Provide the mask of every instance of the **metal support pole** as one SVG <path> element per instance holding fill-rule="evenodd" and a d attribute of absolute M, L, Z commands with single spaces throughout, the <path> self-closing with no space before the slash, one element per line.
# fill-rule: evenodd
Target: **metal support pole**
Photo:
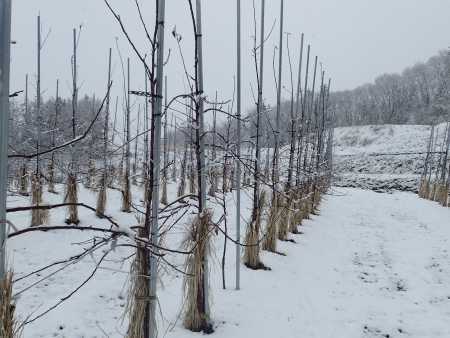
<path fill-rule="evenodd" d="M 173 181 L 176 182 L 176 170 L 177 166 L 176 157 L 177 151 L 176 147 L 177 137 L 176 129 L 177 123 L 177 119 L 178 118 L 174 117 L 173 132 L 173 163 Z"/>
<path fill-rule="evenodd" d="M 430 154 L 433 140 L 434 130 L 434 125 L 432 125 L 431 132 L 431 134 L 429 140 L 427 151 L 427 155 L 425 161 L 424 171 L 422 175 L 425 178 L 425 180 L 428 173 L 428 166 L 430 163 Z"/>
<path fill-rule="evenodd" d="M 7 183 L 7 159 L 9 115 L 9 96 L 10 74 L 10 49 L 11 41 L 10 37 L 11 31 L 11 0 L 0 0 L 0 88 L 0 244 L 2 247 L 6 239 L 6 215 Z M 0 252 L 0 277 L 3 278 L 5 274 L 5 247 Z"/>
<path fill-rule="evenodd" d="M 310 45 L 308 45 L 307 56 L 306 72 L 305 77 L 304 97 L 303 101 L 302 114 L 302 128 L 305 121 L 304 120 L 306 113 L 306 108 L 307 90 L 308 77 L 309 69 L 310 49 Z"/>
<path fill-rule="evenodd" d="M 256 189 L 256 209 L 260 208 L 259 207 L 260 187 L 260 156 L 261 150 L 260 139 L 260 135 L 259 128 L 261 128 L 261 119 L 263 99 L 263 75 L 264 45 L 264 26 L 265 4 L 265 0 L 262 0 L 261 17 L 261 25 L 260 48 L 260 65 L 258 101 L 257 124 L 256 147 L 256 183 L 255 181 Z"/>
<path fill-rule="evenodd" d="M 216 147 L 215 149 L 216 141 L 216 125 L 217 119 L 216 121 L 217 114 L 217 110 L 216 112 L 217 106 L 217 92 L 216 90 L 214 107 L 213 114 L 213 142 L 212 155 L 213 165 L 215 164 L 216 154 Z"/>
<path fill-rule="evenodd" d="M 303 148 L 302 147 L 302 141 L 303 137 L 305 120 L 306 110 L 306 109 L 307 88 L 309 69 L 310 45 L 309 44 L 308 46 L 307 55 L 306 70 L 305 77 L 304 96 L 302 104 L 302 112 L 300 129 L 299 134 L 299 139 L 300 141 L 299 148 L 300 146 L 299 153 L 297 160 L 297 172 L 300 172 L 300 166 Z M 299 176 L 298 174 L 296 181 L 297 179 L 297 185 L 300 181 L 299 180 Z"/>
<path fill-rule="evenodd" d="M 76 55 L 77 55 L 76 51 L 77 47 L 76 34 L 76 29 L 73 29 L 73 45 L 74 49 L 73 62 L 73 99 L 72 126 L 73 138 L 76 139 L 76 119 L 78 99 L 77 76 L 77 62 Z M 77 147 L 76 142 L 73 147 L 73 159 L 72 157 L 73 163 L 72 162 L 73 167 L 72 170 L 74 171 L 75 179 L 75 185 L 77 181 L 77 174 L 78 170 L 77 161 Z"/>
<path fill-rule="evenodd" d="M 37 111 L 37 118 L 36 122 L 37 126 L 37 137 L 36 152 L 40 154 L 41 132 L 41 95 L 40 84 L 41 80 L 40 71 L 40 62 L 41 42 L 40 15 L 37 18 L 37 44 L 38 42 L 37 49 L 37 82 L 36 89 Z M 38 191 L 42 192 L 41 187 L 41 159 L 38 155 L 36 159 L 37 160 L 36 173 L 36 180 L 38 187 L 39 185 Z M 38 219 L 40 219 L 40 215 L 41 211 L 37 210 Z M 40 195 L 38 201 L 41 202 L 42 195 Z"/>
<path fill-rule="evenodd" d="M 330 92 L 331 78 L 329 78 L 326 97 L 323 109 L 323 129 L 322 131 L 323 135 L 322 137 L 324 140 L 326 128 L 326 121 L 328 118 L 328 112 L 329 96 Z M 322 153 L 325 152 L 325 142 L 322 142 Z"/>
<path fill-rule="evenodd" d="M 157 56 L 157 70 L 156 97 L 155 114 L 153 117 L 155 122 L 154 143 L 153 151 L 154 155 L 153 189 L 151 220 L 151 245 L 158 245 L 158 221 L 160 174 L 161 158 L 161 125 L 162 103 L 163 75 L 164 31 L 165 9 L 165 0 L 159 0 L 158 6 L 157 25 L 157 37 L 158 41 Z M 157 249 L 153 246 L 150 251 L 150 277 L 149 286 L 150 295 L 149 308 L 150 312 L 148 326 L 149 338 L 156 338 L 156 299 L 157 265 L 157 256 L 152 253 L 157 253 Z"/>
<path fill-rule="evenodd" d="M 294 122 L 292 125 L 293 129 L 291 133 L 292 136 L 291 145 L 292 150 L 295 150 L 295 145 L 298 134 L 298 128 L 299 108 L 302 100 L 300 95 L 301 89 L 301 73 L 302 65 L 303 45 L 304 35 L 302 32 L 301 39 L 300 55 L 299 62 L 299 66 L 298 79 L 296 95 L 296 104 Z M 292 179 L 294 168 L 294 157 L 292 154 L 290 157 L 289 169 L 288 174 L 289 175 L 288 180 L 290 186 L 289 188 L 293 187 Z M 298 178 L 298 168 L 297 166 L 296 175 Z M 300 143 L 298 145 L 300 148 Z"/>
<path fill-rule="evenodd" d="M 37 153 L 41 152 L 40 151 L 41 127 L 41 95 L 40 84 L 41 80 L 40 75 L 40 60 L 41 42 L 40 15 L 37 18 L 37 37 L 38 41 L 37 52 L 37 84 L 36 88 L 37 110 Z M 36 178 L 39 185 L 41 184 L 41 161 L 40 156 L 37 156 Z M 39 214 L 39 209 L 38 212 Z"/>
<path fill-rule="evenodd" d="M 108 122 L 109 118 L 110 100 L 110 93 L 109 91 L 111 83 L 111 60 L 112 50 L 110 47 L 109 52 L 108 75 L 107 91 L 108 90 L 106 105 L 105 127 L 104 140 L 104 166 L 103 181 L 104 197 L 103 195 L 104 201 L 106 198 L 107 176 L 107 156 L 108 134 L 108 129 L 109 127 Z"/>
<path fill-rule="evenodd" d="M 131 189 L 129 188 L 130 184 L 130 159 L 131 155 L 130 144 L 130 112 L 131 106 L 130 91 L 130 60 L 128 57 L 127 62 L 127 89 L 128 87 L 127 93 L 128 93 L 127 97 L 127 101 L 126 124 L 126 143 L 127 141 L 126 150 L 126 180 L 128 180 L 124 183 L 126 184 L 126 189 Z M 131 201 L 126 201 L 127 204 L 131 203 Z M 127 194 L 127 198 L 129 197 Z"/>
<path fill-rule="evenodd" d="M 447 162 L 449 150 L 450 142 L 450 126 L 448 121 L 447 123 L 447 134 L 446 145 L 446 149 L 442 166 L 443 166 L 441 176 L 441 180 L 445 180 L 446 170 L 447 166 Z M 444 134 L 444 138 L 445 140 L 445 136 Z"/>
<path fill-rule="evenodd" d="M 58 122 L 58 117 L 59 113 L 58 108 L 59 108 L 58 104 L 59 90 L 59 79 L 57 79 L 56 86 L 55 108 L 55 117 L 53 126 L 52 137 L 52 146 L 54 147 L 56 143 L 56 133 Z M 52 170 L 51 176 L 54 181 L 55 161 L 55 152 L 52 152 L 51 166 L 51 170 Z M 50 183 L 53 184 L 54 182 Z"/>
<path fill-rule="evenodd" d="M 321 139 L 319 136 L 319 132 L 322 122 L 323 122 L 320 116 L 320 112 L 322 108 L 322 102 L 324 106 L 324 102 L 325 93 L 324 88 L 324 76 L 325 72 L 323 71 L 322 70 L 321 79 L 321 84 L 320 89 L 319 100 L 317 109 L 317 113 L 315 125 L 316 125 L 317 148 L 316 152 L 318 156 L 320 153 L 321 143 Z"/>
<path fill-rule="evenodd" d="M 323 70 L 321 73 L 321 82 L 318 103 L 316 107 L 316 113 L 314 114 L 315 120 L 314 122 L 315 126 L 313 141 L 313 149 L 315 153 L 310 155 L 312 159 L 311 162 L 311 167 L 315 166 L 314 175 L 314 186 L 313 184 L 314 190 L 314 196 L 316 196 L 317 185 L 318 179 L 320 175 L 320 157 L 321 153 L 320 152 L 322 139 L 321 141 L 321 132 L 320 132 L 322 120 L 320 115 L 321 105 L 324 100 L 325 93 L 324 88 L 324 76 L 325 72 Z M 315 197 L 312 201 L 313 207 L 315 204 Z"/>
<path fill-rule="evenodd" d="M 274 194 L 274 213 L 276 220 L 278 213 L 278 208 L 277 193 L 279 181 L 279 145 L 280 125 L 281 93 L 282 68 L 282 64 L 283 36 L 283 22 L 284 0 L 281 0 L 280 23 L 279 61 L 278 85 L 277 100 L 276 122 L 275 141 L 275 150 L 276 154 L 275 161 L 275 171 Z"/>
<path fill-rule="evenodd" d="M 28 74 L 26 74 L 25 94 L 25 121 L 26 133 L 25 131 L 26 139 L 27 139 L 26 143 L 27 145 L 30 134 L 28 129 L 29 127 L 29 119 L 28 100 Z M 25 147 L 24 152 L 25 150 L 25 154 L 27 153 L 27 149 Z"/>
<path fill-rule="evenodd" d="M 436 127 L 436 133 L 434 141 L 431 146 L 432 147 L 431 156 L 430 166 L 429 175 L 428 181 L 431 183 L 432 167 L 435 162 L 434 161 L 434 156 L 437 144 L 438 137 L 439 133 L 439 127 Z"/>
<path fill-rule="evenodd" d="M 163 156 L 164 160 L 163 161 L 164 168 L 163 169 L 163 173 L 164 177 L 163 178 L 164 182 L 168 181 L 168 171 L 167 173 L 168 167 L 168 141 L 167 116 L 167 76 L 165 76 L 164 97 L 165 102 L 164 107 L 165 112 L 164 121 L 164 143 L 163 147 L 164 151 Z"/>
<path fill-rule="evenodd" d="M 26 128 L 27 132 L 26 133 L 27 137 L 29 137 L 28 128 L 29 123 L 28 108 L 28 74 L 26 74 L 25 94 L 25 120 Z"/>
<path fill-rule="evenodd" d="M 57 126 L 57 122 L 59 111 L 58 99 L 59 95 L 59 79 L 57 79 L 56 86 L 56 90 L 55 107 L 55 115 L 54 128 L 56 131 Z M 55 140 L 53 140 L 53 147 L 55 144 Z"/>
<path fill-rule="evenodd" d="M 140 108 L 140 104 L 138 104 L 137 117 L 137 130 L 135 140 L 134 159 L 134 165 L 135 167 L 133 173 L 134 177 L 133 180 L 137 179 L 135 178 L 137 167 L 137 158 L 138 146 L 140 130 L 140 113 L 141 109 Z"/>
<path fill-rule="evenodd" d="M 117 115 L 118 103 L 118 95 L 116 98 L 115 111 L 114 122 L 112 132 L 112 137 L 111 144 L 115 145 L 114 144 L 114 140 L 116 132 Z"/>
<path fill-rule="evenodd" d="M 145 163 L 144 167 L 147 174 L 146 177 L 147 181 L 149 178 L 148 172 L 149 160 L 149 143 L 148 132 L 149 128 L 148 123 L 148 100 L 149 99 L 145 98 L 144 114 L 145 124 L 144 122 L 145 128 L 144 141 L 144 145 L 145 151 L 144 149 L 145 159 Z M 145 71 L 145 82 L 144 80 L 145 86 L 145 92 L 148 93 L 147 74 Z M 145 193 L 145 197 L 146 195 L 148 193 Z"/>
<path fill-rule="evenodd" d="M 204 105 L 203 98 L 199 97 L 199 123 L 200 145 L 200 163 L 201 169 L 200 174 L 201 192 L 200 190 L 199 212 L 202 213 L 206 210 L 206 183 L 205 160 L 205 139 L 204 130 L 205 132 L 204 123 Z M 196 29 L 197 27 L 196 37 L 198 57 L 198 86 L 199 96 L 203 95 L 203 91 L 204 87 L 203 82 L 203 66 L 202 43 L 202 28 L 201 5 L 201 0 L 196 0 Z M 210 323 L 209 316 L 210 309 L 209 308 L 209 290 L 208 285 L 209 277 L 208 256 L 205 252 L 203 259 L 203 297 L 204 295 L 203 303 L 205 319 L 205 326 L 209 327 Z"/>
<path fill-rule="evenodd" d="M 317 61 L 318 57 L 316 55 L 315 59 L 315 63 L 313 79 L 313 85 L 311 91 L 311 101 L 310 108 L 309 117 L 307 121 L 306 136 L 305 152 L 304 159 L 304 169 L 306 169 L 306 165 L 308 153 L 309 141 L 309 129 L 311 121 L 311 119 L 313 115 L 313 106 L 314 96 L 315 84 L 317 65 Z"/>
<path fill-rule="evenodd" d="M 241 148 L 241 1 L 237 0 L 237 111 L 236 115 L 237 123 L 236 157 L 237 155 L 236 164 L 236 195 L 237 193 L 236 202 L 236 290 L 240 290 L 240 216 L 240 200 L 241 178 L 241 168 L 240 164 Z"/>
<path fill-rule="evenodd" d="M 202 211 L 205 207 L 206 199 L 206 192 L 205 185 L 206 187 L 205 164 L 205 149 L 204 142 L 205 144 L 204 131 L 204 103 L 202 97 L 199 100 L 199 121 L 200 139 L 200 143 L 201 177 L 201 203 L 201 207 Z M 197 36 L 198 60 L 198 80 L 199 84 L 198 87 L 199 95 L 203 95 L 203 67 L 202 44 L 202 32 L 201 9 L 201 0 L 197 0 L 196 5 Z"/>
<path fill-rule="evenodd" d="M 192 100 L 189 100 L 189 104 L 188 119 L 190 137 L 189 142 L 189 173 L 190 173 L 194 170 L 193 167 L 194 160 L 193 158 L 194 134 L 193 121 L 194 123 L 193 114 L 193 104 Z M 193 92 L 193 88 L 191 84 L 191 93 Z"/>
<path fill-rule="evenodd" d="M 209 168 L 211 185 L 212 186 L 214 187 L 214 191 L 218 188 L 214 186 L 215 184 L 215 178 L 217 174 L 215 171 L 215 167 L 216 151 L 215 147 L 216 143 L 216 124 L 217 110 L 216 112 L 217 106 L 217 91 L 216 91 L 214 104 L 213 105 L 213 134 L 213 138 L 212 155 Z"/>
<path fill-rule="evenodd" d="M 313 79 L 313 84 L 311 94 L 311 99 L 310 116 L 310 121 L 311 119 L 313 114 L 314 98 L 315 85 L 316 75 L 317 66 L 318 56 L 316 56 L 315 59 L 315 63 Z"/>

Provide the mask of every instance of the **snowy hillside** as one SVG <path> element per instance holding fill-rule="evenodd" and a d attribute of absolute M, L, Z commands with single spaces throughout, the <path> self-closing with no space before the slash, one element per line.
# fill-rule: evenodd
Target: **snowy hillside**
<path fill-rule="evenodd" d="M 335 128 L 334 140 L 335 154 L 339 156 L 346 155 L 397 153 L 425 152 L 430 134 L 431 126 L 425 125 L 373 125 L 371 126 L 359 126 Z M 445 125 L 441 125 L 440 129 L 443 130 Z"/>
<path fill-rule="evenodd" d="M 384 125 L 380 126 L 367 126 L 345 127 L 335 129 L 334 140 L 335 151 L 333 161 L 334 169 L 337 176 L 336 186 L 341 186 L 366 188 L 378 191 L 400 190 L 417 191 L 419 177 L 422 172 L 431 131 L 431 126 L 415 125 Z M 442 142 L 446 124 L 441 124 L 437 126 L 438 134 L 437 151 L 442 151 Z"/>

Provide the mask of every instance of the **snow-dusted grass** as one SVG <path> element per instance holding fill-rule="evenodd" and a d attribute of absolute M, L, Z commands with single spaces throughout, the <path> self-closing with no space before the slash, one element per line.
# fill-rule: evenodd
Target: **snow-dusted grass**
<path fill-rule="evenodd" d="M 289 236 L 297 243 L 279 241 L 277 249 L 287 256 L 263 252 L 262 261 L 273 271 L 252 271 L 241 264 L 242 278 L 240 291 L 235 290 L 235 251 L 233 243 L 228 243 L 226 259 L 226 277 L 227 289 L 223 290 L 219 258 L 215 258 L 211 268 L 211 288 L 213 297 L 212 316 L 216 337 L 388 337 L 445 337 L 450 331 L 450 264 L 448 260 L 448 243 L 450 239 L 450 208 L 445 208 L 410 193 L 378 194 L 366 190 L 335 188 L 325 197 L 317 215 L 303 221 L 303 226 L 299 228 L 302 234 Z M 121 322 L 126 296 L 126 273 L 100 269 L 85 286 L 54 310 L 27 326 L 25 332 L 25 337 L 106 337 L 102 330 L 110 337 L 120 337 L 126 331 L 127 319 Z M 81 251 L 86 244 L 76 244 L 91 238 L 92 234 L 74 230 L 60 232 L 54 231 L 29 233 L 12 239 L 7 243 L 17 279 L 43 266 L 69 257 Z M 18 303 L 17 313 L 25 316 L 34 311 L 32 318 L 46 310 L 68 295 L 90 275 L 96 265 L 89 256 L 77 264 L 69 266 L 38 285 L 24 292 Z M 200 335 L 183 329 L 178 315 L 181 304 L 182 274 L 171 269 L 163 278 L 165 290 L 157 290 L 164 319 L 159 315 L 159 337 L 192 337 Z M 120 194 L 109 189 L 107 213 L 125 227 L 137 224 L 134 215 L 120 212 Z M 130 261 L 126 260 L 123 265 L 116 262 L 132 253 L 131 248 L 117 247 L 102 265 L 109 268 L 128 272 Z M 187 218 L 175 226 L 165 239 L 166 245 L 176 249 L 181 242 Z M 81 225 L 109 226 L 107 221 L 97 219 L 92 211 L 80 209 Z M 57 269 L 55 268 L 15 283 L 14 290 L 18 292 Z M 29 212 L 8 214 L 9 219 L 20 228 L 28 227 Z M 235 217 L 233 197 L 229 194 L 229 235 L 234 238 Z M 80 201 L 95 206 L 95 194 L 80 188 Z M 51 210 L 51 225 L 63 225 L 64 210 Z M 213 238 L 215 254 L 221 259 L 223 247 L 223 235 Z M 249 217 L 250 199 L 243 193 L 242 224 Z M 179 255 L 165 257 L 180 269 L 185 259 Z M 26 205 L 27 201 L 20 197 L 11 197 L 7 206 Z M 61 195 L 45 194 L 45 202 L 59 202 Z M 169 201 L 175 197 L 176 184 L 169 184 Z M 98 259 L 109 246 L 95 252 L 94 259 Z M 134 190 L 133 197 L 137 203 L 142 191 Z M 220 209 L 215 205 L 215 219 L 221 215 Z"/>

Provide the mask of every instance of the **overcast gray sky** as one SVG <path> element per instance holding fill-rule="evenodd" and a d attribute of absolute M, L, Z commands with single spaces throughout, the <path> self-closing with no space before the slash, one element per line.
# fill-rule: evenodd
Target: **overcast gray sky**
<path fill-rule="evenodd" d="M 327 79 L 332 78 L 332 90 L 352 89 L 367 82 L 384 73 L 399 72 L 419 61 L 425 62 L 440 50 L 450 46 L 450 0 L 285 0 L 285 18 L 284 31 L 290 33 L 290 51 L 294 74 L 297 74 L 301 32 L 305 34 L 305 48 L 310 43 L 312 58 L 318 55 Z M 34 84 L 37 65 L 37 16 L 40 12 L 44 38 L 52 30 L 42 50 L 42 88 L 47 90 L 46 95 L 55 96 L 56 79 L 60 80 L 62 97 L 70 96 L 72 41 L 72 29 L 83 25 L 78 50 L 79 80 L 84 82 L 79 95 L 96 93 L 97 97 L 104 96 L 106 89 L 108 48 L 113 47 L 113 62 L 115 66 L 113 96 L 120 95 L 123 82 L 122 72 L 116 44 L 116 36 L 123 58 L 131 57 L 131 76 L 133 89 L 142 89 L 144 75 L 140 64 L 103 0 L 13 0 L 12 29 L 12 39 L 18 42 L 12 48 L 11 91 L 25 89 L 25 74 L 29 74 L 30 82 Z M 220 100 L 232 99 L 233 87 L 233 77 L 236 71 L 236 0 L 202 0 L 205 74 L 205 92 L 211 97 L 218 90 Z M 182 37 L 181 46 L 188 70 L 192 72 L 194 39 L 186 0 L 166 0 L 166 53 L 171 48 L 171 58 L 165 69 L 169 84 L 169 97 L 184 92 L 183 71 L 179 50 L 171 32 L 175 25 Z M 255 88 L 256 79 L 252 53 L 254 29 L 252 0 L 242 0 L 242 24 L 243 110 L 254 105 L 250 84 Z M 275 27 L 265 46 L 265 63 L 264 96 L 267 102 L 273 104 L 277 101 L 272 66 L 273 46 L 278 45 L 280 0 L 266 0 L 266 33 L 270 30 L 276 19 Z M 112 6 L 122 18 L 137 47 L 143 54 L 149 50 L 137 12 L 134 0 L 109 0 Z M 138 0 L 149 28 L 153 27 L 154 1 Z M 290 87 L 289 72 L 286 49 L 284 52 L 283 86 Z M 258 25 L 258 40 L 261 0 L 255 0 Z M 289 95 L 285 90 L 283 96 L 288 99 Z"/>

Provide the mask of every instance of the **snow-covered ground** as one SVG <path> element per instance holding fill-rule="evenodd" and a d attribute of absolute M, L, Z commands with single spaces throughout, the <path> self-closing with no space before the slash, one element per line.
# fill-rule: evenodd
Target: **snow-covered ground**
<path fill-rule="evenodd" d="M 431 130 L 431 126 L 417 125 L 375 125 L 371 126 L 359 126 L 336 128 L 333 141 L 335 149 L 333 161 L 334 169 L 337 176 L 336 185 L 346 187 L 359 187 L 382 192 L 394 190 L 410 191 L 417 192 L 419 179 L 424 166 Z M 443 147 L 443 136 L 445 132 L 445 123 L 436 126 L 435 133 L 438 131 L 437 145 L 435 151 L 446 151 Z M 439 155 L 435 155 L 432 167 L 436 167 Z"/>
<path fill-rule="evenodd" d="M 334 139 L 335 153 L 340 156 L 345 155 L 372 154 L 392 153 L 396 152 L 398 153 L 421 152 L 426 151 L 431 130 L 431 126 L 425 125 L 371 125 L 367 126 L 359 126 L 335 128 Z M 438 126 L 442 133 L 445 124 Z"/>
<path fill-rule="evenodd" d="M 378 194 L 371 191 L 349 188 L 333 188 L 324 199 L 318 214 L 303 222 L 300 235 L 290 235 L 295 242 L 278 242 L 278 250 L 287 256 L 263 252 L 262 260 L 272 271 L 252 271 L 241 265 L 241 290 L 235 291 L 235 249 L 233 243 L 228 242 L 226 254 L 226 290 L 222 289 L 221 261 L 224 241 L 222 235 L 214 238 L 215 259 L 211 267 L 212 317 L 216 337 L 447 337 L 450 331 L 450 266 L 448 255 L 450 236 L 450 209 L 408 193 Z M 117 247 L 102 265 L 115 271 L 100 269 L 81 289 L 55 309 L 26 327 L 25 337 L 119 337 L 126 331 L 127 319 L 122 322 L 127 288 L 125 284 L 130 260 L 120 261 L 133 253 L 130 247 Z M 13 238 L 7 243 L 17 279 L 50 263 L 65 259 L 81 251 L 92 234 L 75 230 L 36 232 Z M 45 311 L 75 290 L 92 273 L 101 254 L 109 249 L 104 247 L 76 264 L 71 265 L 23 293 L 19 301 L 17 311 L 24 317 L 31 313 L 31 319 Z M 159 317 L 159 337 L 196 337 L 200 335 L 183 329 L 178 315 L 181 304 L 181 274 L 171 269 L 163 276 L 164 289 L 157 290 L 162 313 Z M 120 197 L 117 191 L 110 191 L 107 213 L 124 226 L 131 226 L 137 223 L 134 215 L 119 212 Z M 17 293 L 58 269 L 62 265 L 16 282 L 14 288 Z M 166 238 L 166 245 L 176 249 L 181 241 L 185 221 L 178 223 Z M 80 209 L 81 225 L 109 226 L 105 220 L 98 220 L 91 211 Z M 28 227 L 29 212 L 9 213 L 8 218 L 20 228 Z M 233 199 L 229 193 L 228 233 L 233 237 L 235 230 Z M 51 225 L 63 225 L 64 211 L 52 210 Z M 94 206 L 95 195 L 81 188 L 80 200 Z M 243 196 L 242 218 L 248 218 L 250 201 L 247 196 Z M 27 204 L 26 200 L 12 196 L 7 207 Z M 184 258 L 180 256 L 167 256 L 176 267 L 181 267 Z M 45 199 L 49 202 L 58 202 L 62 196 L 46 194 Z M 142 193 L 135 188 L 133 196 L 137 204 Z M 175 196 L 175 184 L 169 188 L 169 200 Z M 216 208 L 215 217 L 220 217 L 220 210 Z"/>

